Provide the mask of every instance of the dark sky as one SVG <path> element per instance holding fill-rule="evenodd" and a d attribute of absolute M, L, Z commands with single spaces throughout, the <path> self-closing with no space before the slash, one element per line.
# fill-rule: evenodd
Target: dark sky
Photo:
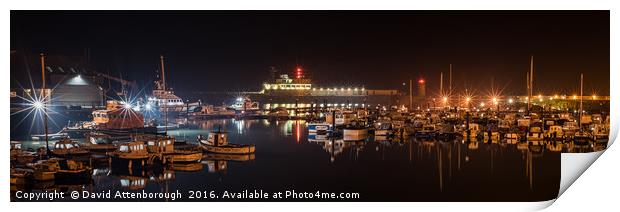
<path fill-rule="evenodd" d="M 274 66 L 281 71 L 292 71 L 297 63 L 303 66 L 316 83 L 327 86 L 342 85 L 364 85 L 369 89 L 399 89 L 410 78 L 426 77 L 430 92 L 437 92 L 439 72 L 444 71 L 447 80 L 448 64 L 453 63 L 453 88 L 470 88 L 484 94 L 493 84 L 503 87 L 506 94 L 525 94 L 525 73 L 529 70 L 529 55 L 535 55 L 535 90 L 547 93 L 574 93 L 578 87 L 579 72 L 585 73 L 585 93 L 596 92 L 600 95 L 609 94 L 610 50 L 609 11 L 603 11 L 486 11 L 354 11 L 207 11 L 159 12 L 27 11 L 11 11 L 11 49 L 19 53 L 11 55 L 11 74 L 14 79 L 27 70 L 20 63 L 38 64 L 36 56 L 18 56 L 23 55 L 35 55 L 42 51 L 51 56 L 56 55 L 83 57 L 87 48 L 90 53 L 90 65 L 117 75 L 120 71 L 125 78 L 149 85 L 158 66 L 159 54 L 165 55 L 169 83 L 179 93 L 198 91 L 229 91 L 258 90 L 269 75 L 268 68 Z"/>

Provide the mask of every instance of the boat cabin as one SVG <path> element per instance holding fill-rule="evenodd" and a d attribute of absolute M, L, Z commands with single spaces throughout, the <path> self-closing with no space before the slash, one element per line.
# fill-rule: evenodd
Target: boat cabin
<path fill-rule="evenodd" d="M 147 148 L 148 152 L 159 153 L 170 153 L 174 152 L 174 145 L 175 139 L 171 137 L 160 137 L 162 138 L 158 138 L 147 140 L 146 142 L 147 144 Z"/>
<path fill-rule="evenodd" d="M 214 146 L 221 146 L 228 145 L 228 133 L 226 132 L 211 132 L 210 134 L 209 132 L 208 138 L 205 144 L 207 145 Z"/>
<path fill-rule="evenodd" d="M 148 154 L 147 149 L 145 146 L 146 145 L 142 142 L 130 142 L 129 143 L 121 144 L 116 151 L 124 153 L 145 154 L 144 155 Z"/>
<path fill-rule="evenodd" d="M 59 141 L 54 144 L 54 148 L 52 151 L 53 154 L 60 155 L 69 155 L 86 154 L 89 152 L 88 151 L 84 149 L 77 143 L 69 139 L 66 139 Z"/>

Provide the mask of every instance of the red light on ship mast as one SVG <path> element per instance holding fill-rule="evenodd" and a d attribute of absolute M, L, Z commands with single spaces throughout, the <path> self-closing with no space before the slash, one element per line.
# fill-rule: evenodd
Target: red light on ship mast
<path fill-rule="evenodd" d="M 297 67 L 296 69 L 295 76 L 298 80 L 299 79 L 303 77 L 303 71 L 301 67 Z"/>

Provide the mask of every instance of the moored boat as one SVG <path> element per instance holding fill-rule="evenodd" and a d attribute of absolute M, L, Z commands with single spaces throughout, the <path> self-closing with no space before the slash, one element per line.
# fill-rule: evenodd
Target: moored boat
<path fill-rule="evenodd" d="M 78 143 L 73 141 L 69 139 L 65 139 L 60 141 L 59 141 L 54 144 L 54 149 L 50 152 L 54 155 L 60 157 L 72 157 L 87 156 L 89 153 L 89 151 L 81 147 Z"/>
<path fill-rule="evenodd" d="M 331 130 L 331 124 L 326 122 L 311 122 L 307 124 L 307 125 L 309 133 L 325 133 Z"/>
<path fill-rule="evenodd" d="M 215 131 L 208 134 L 208 138 L 206 140 L 201 138 L 201 135 L 198 140 L 201 146 L 205 151 L 213 153 L 226 154 L 250 154 L 255 152 L 255 144 L 233 144 L 228 142 L 228 133 L 220 131 Z"/>

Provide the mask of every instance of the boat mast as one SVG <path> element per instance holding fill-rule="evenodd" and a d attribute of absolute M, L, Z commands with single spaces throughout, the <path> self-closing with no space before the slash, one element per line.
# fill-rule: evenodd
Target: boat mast
<path fill-rule="evenodd" d="M 533 84 L 534 74 L 533 76 L 534 70 L 534 64 L 533 66 L 534 61 L 534 57 L 533 55 L 531 56 L 530 65 L 529 83 L 528 106 L 528 112 L 529 114 L 530 106 L 530 102 L 532 97 L 533 89 Z"/>
<path fill-rule="evenodd" d="M 167 96 L 167 93 L 165 81 L 165 72 L 164 63 L 164 59 L 163 55 L 160 55 L 160 59 L 162 75 L 162 85 L 164 92 L 164 117 L 165 115 L 164 121 L 165 119 L 164 127 L 164 131 L 167 136 L 167 128 L 168 118 L 167 113 L 168 111 L 167 106 L 168 100 L 166 96 Z"/>
<path fill-rule="evenodd" d="M 580 78 L 580 99 L 579 116 L 579 125 L 581 131 L 581 121 L 583 113 L 583 73 L 581 73 Z"/>
<path fill-rule="evenodd" d="M 42 88 L 41 93 L 42 98 L 40 98 L 43 105 L 42 109 L 43 109 L 44 126 L 44 130 L 46 146 L 46 155 L 50 155 L 49 145 L 48 132 L 48 120 L 46 108 L 47 95 L 46 88 L 45 67 L 45 57 L 44 53 L 40 53 L 41 68 L 42 80 Z"/>
<path fill-rule="evenodd" d="M 450 64 L 449 67 L 449 91 L 451 94 L 452 88 L 452 64 Z"/>
<path fill-rule="evenodd" d="M 529 92 L 530 89 L 529 78 L 530 77 L 529 72 L 526 72 L 526 88 L 527 108 L 527 112 L 529 115 L 530 104 L 530 100 L 531 98 Z"/>
<path fill-rule="evenodd" d="M 413 81 L 411 78 L 409 81 L 409 107 L 412 112 L 413 110 L 413 100 L 412 95 L 413 87 L 412 89 Z"/>
<path fill-rule="evenodd" d="M 440 75 L 440 95 L 442 96 L 444 95 L 443 90 L 443 72 L 441 72 Z"/>

